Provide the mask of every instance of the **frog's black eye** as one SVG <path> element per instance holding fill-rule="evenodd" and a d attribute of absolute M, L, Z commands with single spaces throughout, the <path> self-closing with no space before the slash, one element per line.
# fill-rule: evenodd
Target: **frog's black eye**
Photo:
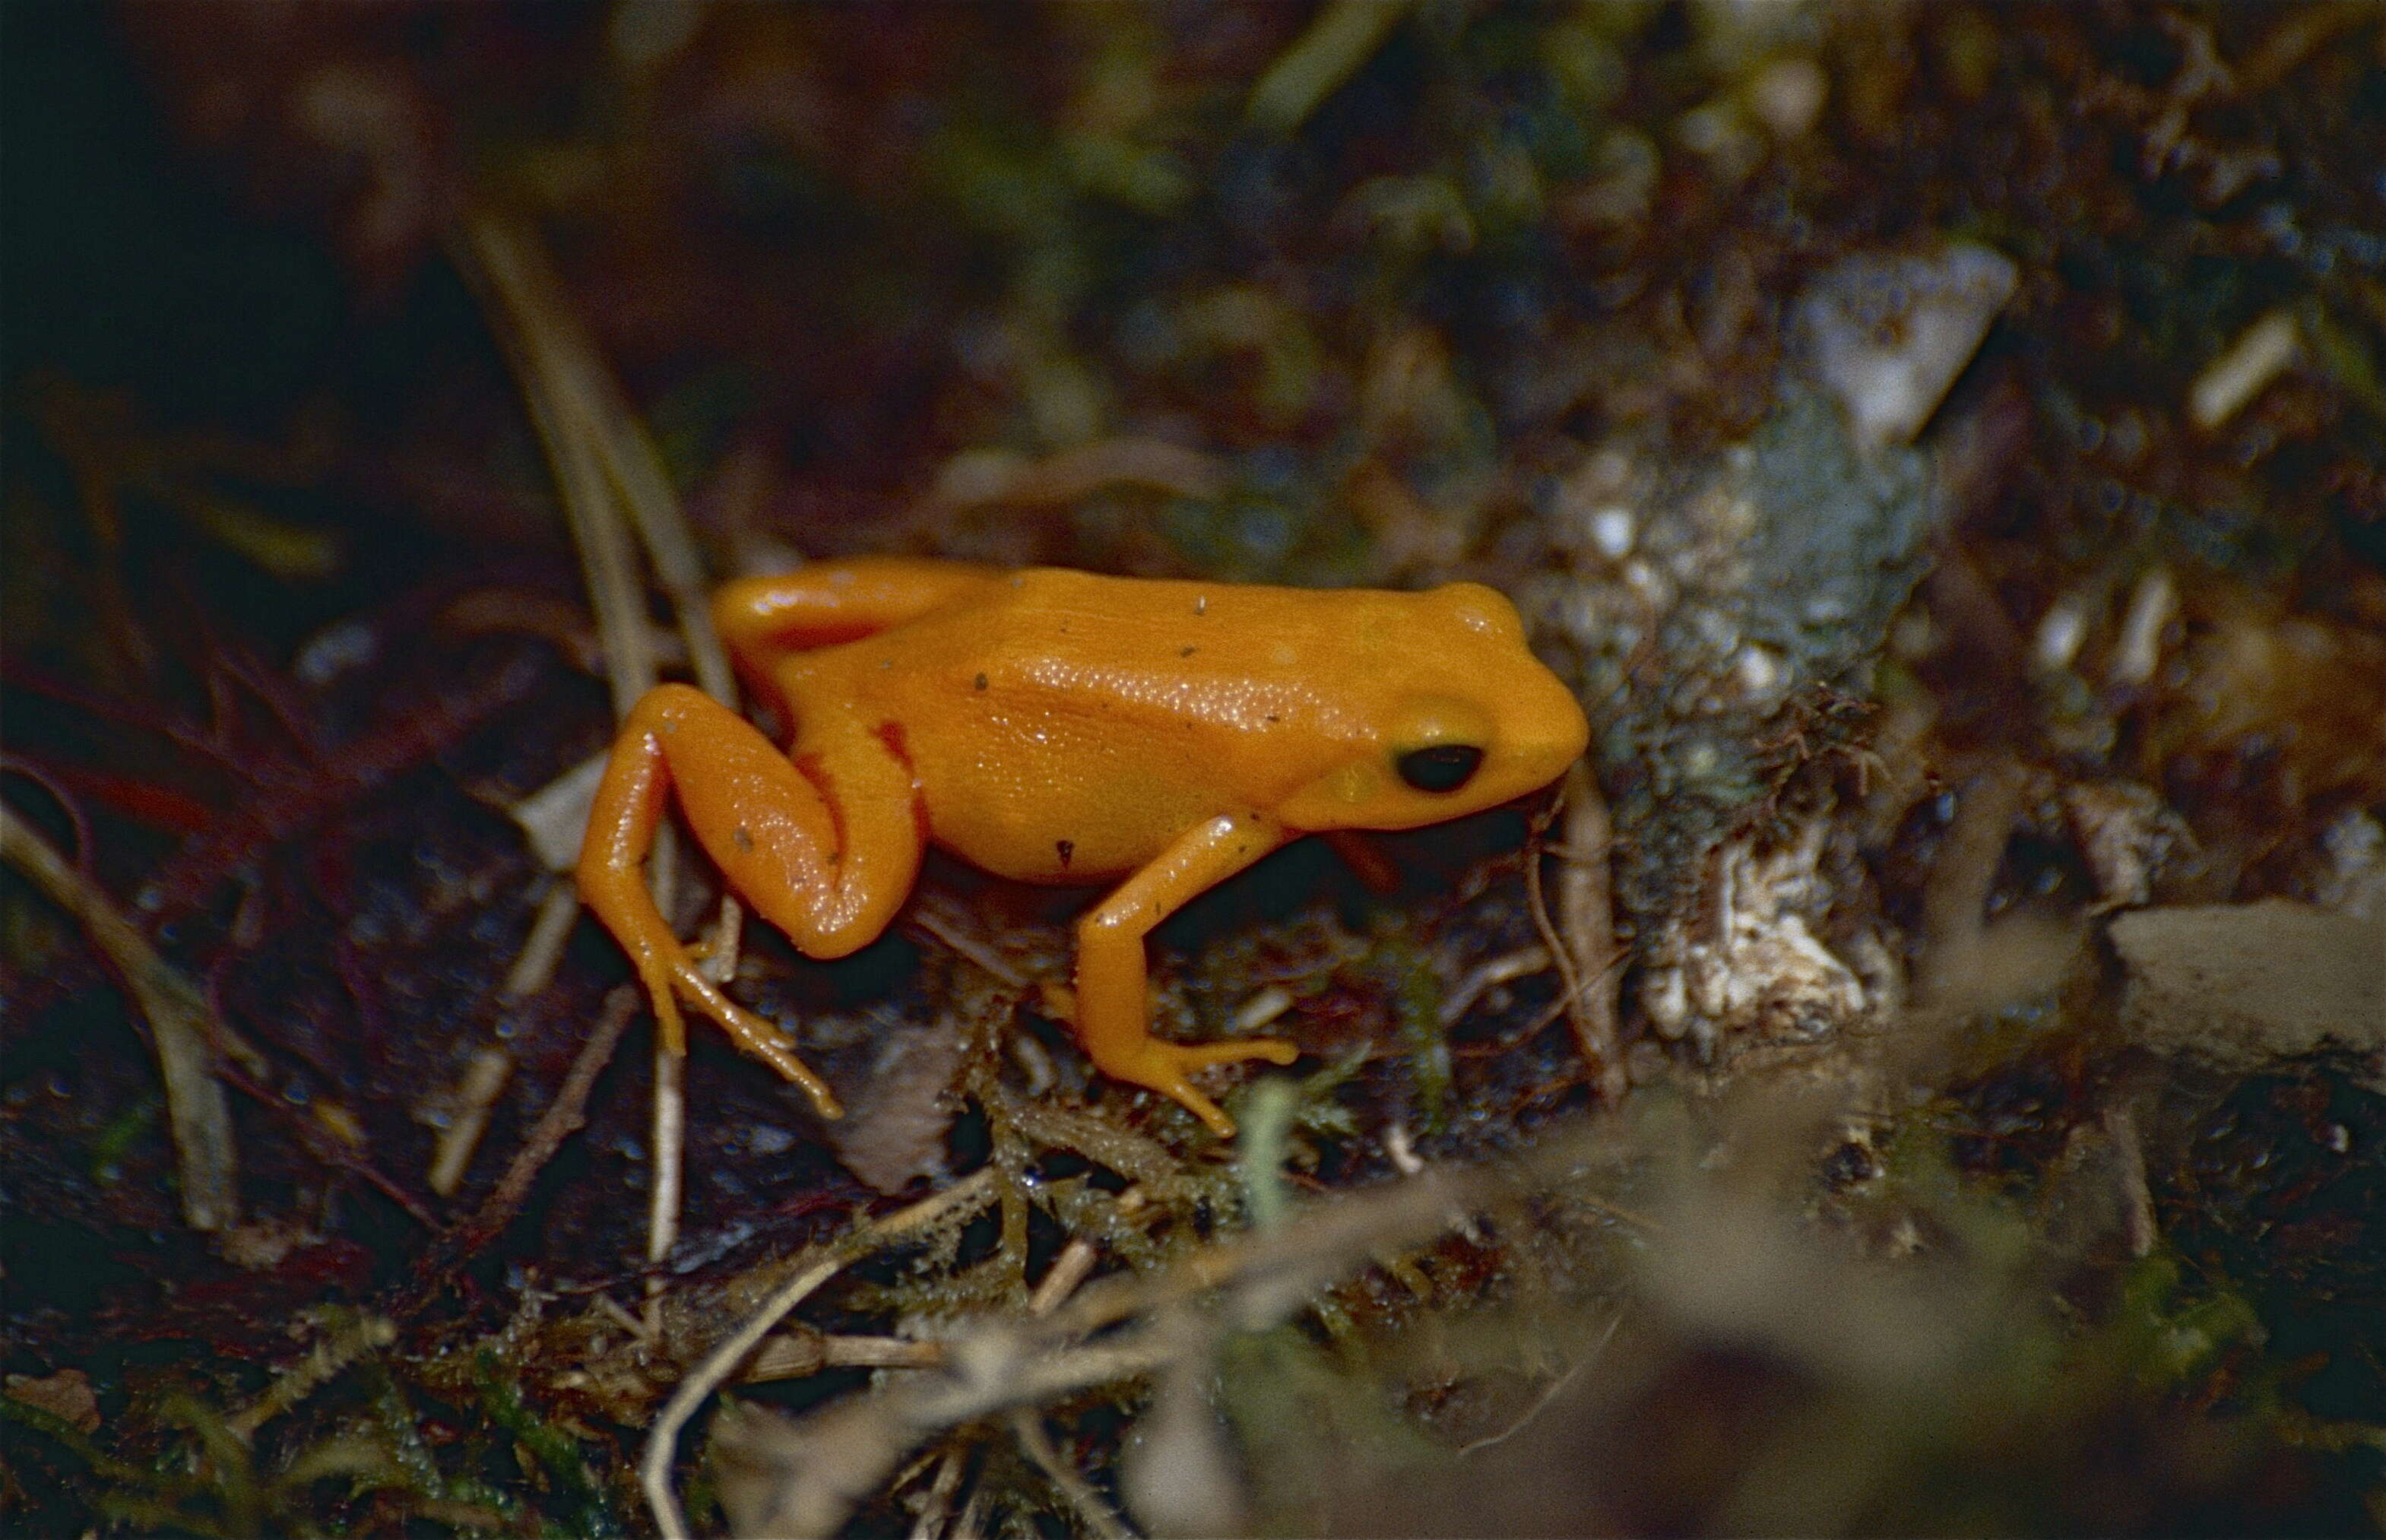
<path fill-rule="evenodd" d="M 1399 755 L 1394 762 L 1400 778 L 1413 788 L 1428 793 L 1446 794 L 1463 787 L 1474 775 L 1484 758 L 1484 750 L 1471 745 L 1447 744 L 1412 750 Z"/>

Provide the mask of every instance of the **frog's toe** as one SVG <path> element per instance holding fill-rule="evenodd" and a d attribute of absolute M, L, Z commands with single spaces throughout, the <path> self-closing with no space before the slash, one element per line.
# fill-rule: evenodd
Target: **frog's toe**
<path fill-rule="evenodd" d="M 670 1053 L 684 1055 L 685 1049 L 685 1029 L 671 975 L 662 970 L 641 966 L 638 970 L 657 1022 L 658 1036 L 664 1049 Z"/>
<path fill-rule="evenodd" d="M 1256 1058 L 1281 1066 L 1292 1064 L 1299 1056 L 1299 1049 L 1289 1043 L 1276 1039 L 1241 1039 L 1176 1046 L 1175 1053 L 1179 1064 L 1187 1070 Z"/>
<path fill-rule="evenodd" d="M 742 1049 L 769 1065 L 785 1079 L 801 1087 L 810 1096 L 821 1117 L 832 1120 L 842 1117 L 842 1108 L 830 1088 L 793 1050 L 785 1033 L 773 1023 L 735 1003 L 691 966 L 680 972 L 679 983 L 694 1003 L 722 1028 Z"/>
<path fill-rule="evenodd" d="M 1150 1087 L 1168 1096 L 1201 1121 L 1221 1139 L 1233 1139 L 1237 1126 L 1213 1101 L 1180 1076 L 1165 1083 L 1155 1083 Z"/>
<path fill-rule="evenodd" d="M 1190 1073 L 1215 1065 L 1257 1058 L 1287 1065 L 1299 1056 L 1296 1046 L 1275 1039 L 1248 1039 L 1184 1045 L 1154 1040 L 1133 1069 L 1104 1067 L 1110 1074 L 1169 1096 L 1198 1117 L 1223 1140 L 1234 1137 L 1236 1126 L 1210 1097 L 1193 1086 L 1187 1078 Z"/>

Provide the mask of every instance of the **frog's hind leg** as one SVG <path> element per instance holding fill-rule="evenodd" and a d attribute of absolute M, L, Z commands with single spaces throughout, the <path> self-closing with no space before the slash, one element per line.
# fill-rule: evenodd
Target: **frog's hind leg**
<path fill-rule="evenodd" d="M 749 723 L 713 699 L 685 685 L 665 684 L 642 696 L 624 723 L 597 793 L 576 874 L 584 898 L 627 951 L 654 1004 L 662 1042 L 672 1051 L 684 1052 L 680 996 L 720 1023 L 742 1047 L 805 1088 L 825 1117 L 838 1115 L 835 1098 L 770 1023 L 737 1006 L 699 972 L 652 902 L 640 871 L 668 795 L 675 792 L 688 823 L 733 888 L 811 957 L 841 957 L 875 939 L 907 895 L 920 860 L 922 840 L 910 804 L 910 774 L 890 747 L 863 732 L 835 740 L 797 769 Z"/>

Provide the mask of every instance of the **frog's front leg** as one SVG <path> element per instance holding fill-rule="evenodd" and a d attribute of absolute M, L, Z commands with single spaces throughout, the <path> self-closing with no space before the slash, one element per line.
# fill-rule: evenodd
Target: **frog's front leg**
<path fill-rule="evenodd" d="M 818 735 L 818 745 L 793 763 L 752 725 L 714 699 L 683 684 L 664 684 L 642 696 L 622 726 L 596 795 L 577 870 L 582 895 L 627 951 L 653 1002 L 662 1043 L 672 1052 L 684 1052 L 684 1032 L 676 999 L 681 995 L 721 1024 L 741 1046 L 806 1090 L 825 1118 L 841 1114 L 828 1086 L 788 1048 L 779 1030 L 733 1002 L 699 972 L 651 899 L 640 872 L 667 795 L 674 793 L 690 826 L 732 888 L 811 957 L 848 955 L 881 933 L 911 887 L 923 848 L 910 771 L 888 744 L 860 728 Z"/>
<path fill-rule="evenodd" d="M 1182 835 L 1079 921 L 1074 1030 L 1093 1062 L 1105 1075 L 1166 1094 L 1198 1116 L 1223 1138 L 1234 1134 L 1234 1124 L 1212 1100 L 1189 1083 L 1190 1071 L 1211 1065 L 1256 1058 L 1288 1065 L 1299 1056 L 1294 1045 L 1276 1039 L 1246 1039 L 1187 1045 L 1156 1039 L 1149 1031 L 1145 941 L 1149 931 L 1192 897 L 1282 845 L 1290 836 L 1280 823 L 1255 811 L 1214 816 Z"/>

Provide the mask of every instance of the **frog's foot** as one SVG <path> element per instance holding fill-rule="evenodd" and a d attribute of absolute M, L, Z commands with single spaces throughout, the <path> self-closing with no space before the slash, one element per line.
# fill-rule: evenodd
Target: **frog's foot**
<path fill-rule="evenodd" d="M 1154 1090 L 1171 1097 L 1199 1118 L 1222 1139 L 1233 1138 L 1236 1125 L 1212 1100 L 1189 1083 L 1189 1073 L 1213 1065 L 1256 1058 L 1287 1066 L 1300 1056 L 1292 1044 L 1275 1039 L 1242 1039 L 1195 1045 L 1182 1045 L 1149 1038 L 1115 1062 L 1097 1061 L 1097 1067 L 1112 1078 Z"/>
<path fill-rule="evenodd" d="M 735 1004 L 697 969 L 684 953 L 661 968 L 667 970 L 665 979 L 647 978 L 665 1043 L 683 1053 L 684 1040 L 675 994 L 719 1024 L 744 1051 L 766 1063 L 806 1092 L 823 1119 L 841 1118 L 843 1108 L 827 1084 L 788 1047 L 785 1036 L 774 1024 Z"/>

